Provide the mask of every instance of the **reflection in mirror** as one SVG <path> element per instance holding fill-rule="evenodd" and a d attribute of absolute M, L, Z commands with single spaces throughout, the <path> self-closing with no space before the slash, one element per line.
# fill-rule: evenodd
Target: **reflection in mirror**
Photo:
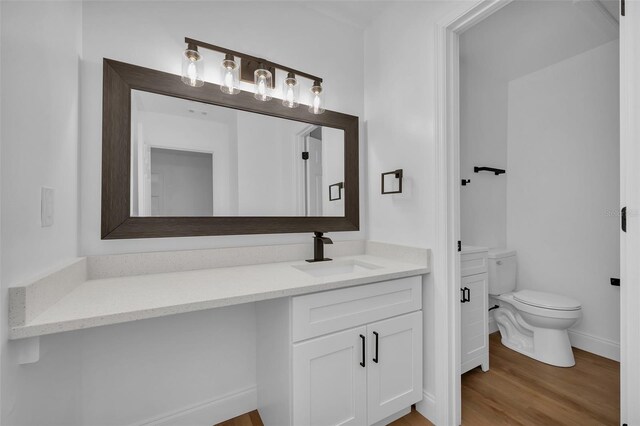
<path fill-rule="evenodd" d="M 131 114 L 131 216 L 344 216 L 344 193 L 334 184 L 344 182 L 344 130 L 315 125 L 167 96 L 133 90 Z"/>

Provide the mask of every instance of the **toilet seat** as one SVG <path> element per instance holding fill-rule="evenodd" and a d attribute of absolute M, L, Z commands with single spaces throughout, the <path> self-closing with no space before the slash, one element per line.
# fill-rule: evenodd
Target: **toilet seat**
<path fill-rule="evenodd" d="M 496 299 L 509 303 L 520 311 L 535 315 L 542 317 L 561 319 L 580 318 L 581 316 L 581 308 L 568 310 L 569 309 L 554 309 L 545 307 L 535 306 L 530 303 L 521 302 L 515 298 L 517 292 L 509 293 L 497 296 Z M 524 297 L 526 298 L 526 292 Z"/>
<path fill-rule="evenodd" d="M 520 303 L 534 307 L 559 311 L 574 311 L 582 309 L 579 301 L 559 294 L 544 292 L 529 290 L 522 290 L 517 292 L 513 293 L 513 298 Z"/>

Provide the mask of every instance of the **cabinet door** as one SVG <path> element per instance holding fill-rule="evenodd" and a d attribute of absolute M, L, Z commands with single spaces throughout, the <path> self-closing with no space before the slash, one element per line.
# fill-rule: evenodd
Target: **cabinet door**
<path fill-rule="evenodd" d="M 417 402 L 422 399 L 422 310 L 412 313 L 374 323 L 367 326 L 367 336 L 369 341 L 368 372 L 368 424 L 373 424 Z"/>
<path fill-rule="evenodd" d="M 478 357 L 486 357 L 488 350 L 488 275 L 485 273 L 466 277 L 462 277 L 461 282 L 462 288 L 468 288 L 468 295 L 470 300 L 461 304 L 461 372 L 463 373 L 485 362 L 484 360 L 478 361 Z"/>
<path fill-rule="evenodd" d="M 366 341 L 366 327 L 363 326 L 296 344 L 293 347 L 293 424 L 297 426 L 362 425 L 366 424 L 366 368 L 369 362 L 365 357 Z"/>

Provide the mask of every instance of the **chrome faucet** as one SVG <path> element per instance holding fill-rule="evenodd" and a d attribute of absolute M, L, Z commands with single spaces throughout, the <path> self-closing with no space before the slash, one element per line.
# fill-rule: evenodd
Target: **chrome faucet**
<path fill-rule="evenodd" d="M 324 237 L 322 232 L 314 232 L 314 259 L 308 259 L 307 262 L 331 261 L 332 259 L 324 257 L 324 244 L 333 244 L 333 241 L 329 237 Z"/>

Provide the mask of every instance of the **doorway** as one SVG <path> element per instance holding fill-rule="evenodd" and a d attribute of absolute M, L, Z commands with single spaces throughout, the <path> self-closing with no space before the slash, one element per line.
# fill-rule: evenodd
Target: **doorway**
<path fill-rule="evenodd" d="M 460 295 L 457 290 L 460 284 L 460 267 L 456 244 L 460 237 L 460 190 L 470 189 L 474 183 L 474 177 L 462 176 L 460 166 L 460 134 L 459 115 L 460 111 L 458 77 L 460 62 L 459 39 L 463 33 L 509 5 L 510 1 L 485 1 L 475 7 L 450 16 L 439 25 L 437 44 L 440 61 L 437 65 L 438 85 L 439 90 L 436 109 L 439 113 L 436 130 L 439 150 L 438 164 L 438 175 L 440 182 L 438 187 L 440 206 L 437 210 L 439 234 L 439 247 L 446 254 L 443 259 L 436 259 L 436 267 L 447 277 L 446 281 L 457 285 L 447 289 L 447 306 L 445 313 L 449 312 L 452 327 L 448 328 L 448 336 L 435 337 L 448 345 L 453 365 L 449 365 L 448 377 L 440 376 L 441 381 L 447 381 L 453 390 L 449 397 L 453 400 L 447 405 L 451 411 L 442 419 L 451 418 L 450 423 L 460 423 L 460 350 L 461 345 L 459 325 L 460 305 Z M 592 8 L 592 17 L 604 12 L 602 3 L 598 2 L 581 1 L 579 6 L 585 8 Z M 619 206 L 614 204 L 610 211 L 601 211 L 601 215 L 609 215 L 619 224 Z M 460 183 L 463 178 L 472 180 L 468 188 L 461 187 Z M 624 391 L 622 392 L 622 419 L 625 419 Z M 621 254 L 623 267 L 626 254 L 623 241 Z M 624 182 L 624 166 L 619 178 Z M 607 20 L 616 19 L 610 12 Z M 438 365 L 444 367 L 447 363 L 440 361 Z M 588 154 L 576 154 L 576 159 Z M 613 316 L 617 316 L 619 312 L 612 312 Z M 624 268 L 621 273 L 624 282 Z M 620 193 L 625 194 L 623 187 Z"/>
<path fill-rule="evenodd" d="M 322 136 L 322 127 L 316 126 L 304 136 L 304 150 L 306 158 L 303 164 L 304 170 L 305 216 L 322 216 L 322 184 L 323 180 L 322 153 L 323 149 Z"/>

